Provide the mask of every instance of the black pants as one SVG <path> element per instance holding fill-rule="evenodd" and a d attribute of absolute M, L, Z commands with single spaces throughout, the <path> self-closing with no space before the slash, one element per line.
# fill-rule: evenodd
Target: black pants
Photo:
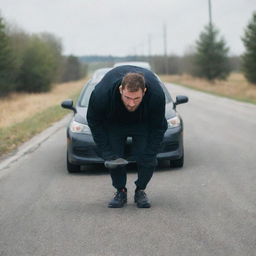
<path fill-rule="evenodd" d="M 143 124 L 123 125 L 118 124 L 114 125 L 112 124 L 107 127 L 108 130 L 109 142 L 114 153 L 119 157 L 124 157 L 124 153 L 125 145 L 127 137 L 132 137 L 132 148 L 134 157 L 137 164 L 138 172 L 138 177 L 135 183 L 138 189 L 145 189 L 151 178 L 157 164 L 156 155 L 145 155 L 145 149 L 147 145 L 149 132 L 148 131 L 147 125 Z M 121 168 L 110 169 L 110 172 L 112 180 L 112 184 L 116 189 L 120 189 L 126 187 L 127 176 L 126 167 L 119 167 Z"/>

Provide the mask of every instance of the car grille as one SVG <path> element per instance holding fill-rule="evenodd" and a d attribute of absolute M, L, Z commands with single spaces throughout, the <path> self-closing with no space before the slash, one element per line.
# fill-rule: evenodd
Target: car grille
<path fill-rule="evenodd" d="M 79 146 L 81 147 L 74 147 L 74 154 L 78 156 L 85 157 L 94 157 L 98 155 L 96 151 L 96 148 L 87 147 L 83 147 Z M 178 150 L 179 144 L 177 143 L 163 143 L 160 148 L 159 153 L 175 151 Z M 132 157 L 133 155 L 132 144 L 128 143 L 125 147 L 125 156 L 128 157 Z"/>
<path fill-rule="evenodd" d="M 85 157 L 95 157 L 97 155 L 94 149 L 93 148 L 83 147 L 74 147 L 74 154 L 78 156 Z"/>

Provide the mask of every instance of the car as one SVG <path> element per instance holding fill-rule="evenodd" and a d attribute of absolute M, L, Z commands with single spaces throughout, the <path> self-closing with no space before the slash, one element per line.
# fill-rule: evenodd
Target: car
<path fill-rule="evenodd" d="M 106 69 L 105 71 L 101 70 L 96 71 L 91 80 L 88 81 L 84 86 L 82 90 L 75 106 L 71 99 L 64 100 L 61 104 L 62 107 L 73 111 L 74 113 L 67 127 L 67 156 L 66 154 L 67 170 L 71 173 L 80 171 L 80 167 L 90 164 L 104 163 L 104 160 L 99 156 L 98 151 L 86 119 L 86 115 L 90 96 L 95 86 L 110 69 Z M 158 78 L 165 94 L 166 104 L 166 111 L 165 115 L 168 123 L 168 128 L 165 133 L 157 157 L 158 161 L 165 160 L 169 160 L 172 167 L 182 167 L 184 160 L 183 129 L 183 121 L 180 115 L 176 110 L 176 105 L 188 102 L 188 97 L 182 95 L 176 96 L 176 101 L 173 100 L 165 85 Z M 128 137 L 125 150 L 125 157 L 129 162 L 133 162 L 132 150 L 132 138 Z M 100 76 L 96 75 L 97 73 L 102 75 Z"/>
<path fill-rule="evenodd" d="M 118 62 L 114 64 L 114 68 L 115 67 L 126 65 L 129 65 L 141 67 L 149 70 L 152 70 L 150 64 L 148 62 L 136 61 L 129 61 L 127 62 Z"/>

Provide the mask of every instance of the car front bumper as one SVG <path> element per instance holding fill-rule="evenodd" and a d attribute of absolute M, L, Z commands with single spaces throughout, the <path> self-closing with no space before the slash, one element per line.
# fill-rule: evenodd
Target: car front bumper
<path fill-rule="evenodd" d="M 93 139 L 91 135 L 87 134 L 81 134 L 71 133 L 68 131 L 67 137 L 67 141 L 68 161 L 73 164 L 79 165 L 83 165 L 97 163 L 104 163 L 104 160 L 99 156 L 97 148 Z M 183 131 L 181 127 L 176 127 L 178 128 L 174 128 L 168 129 L 165 133 L 164 138 L 161 144 L 157 158 L 159 160 L 173 160 L 180 159 L 183 155 Z M 130 162 L 134 162 L 134 157 L 132 154 L 132 138 L 128 137 L 126 146 L 125 151 L 125 158 Z"/>

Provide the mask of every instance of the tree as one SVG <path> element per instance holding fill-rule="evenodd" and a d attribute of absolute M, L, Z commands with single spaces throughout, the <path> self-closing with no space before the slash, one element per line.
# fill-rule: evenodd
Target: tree
<path fill-rule="evenodd" d="M 55 56 L 52 51 L 48 44 L 38 36 L 36 34 L 30 38 L 30 41 L 24 54 L 19 77 L 19 85 L 18 89 L 21 91 L 32 92 L 45 92 L 51 90 L 52 83 L 54 79 L 56 70 L 57 70 L 57 65 L 56 61 Z"/>
<path fill-rule="evenodd" d="M 54 80 L 55 82 L 59 82 L 61 80 L 62 70 L 63 59 L 64 57 L 62 55 L 62 46 L 61 39 L 58 38 L 54 35 L 53 34 L 44 32 L 40 34 L 40 39 L 48 45 L 49 49 L 50 50 L 53 57 L 54 64 L 53 65 L 55 69 L 54 71 L 55 77 L 54 75 Z"/>
<path fill-rule="evenodd" d="M 195 57 L 196 71 L 196 76 L 202 77 L 207 79 L 211 81 L 215 79 L 226 79 L 230 72 L 228 57 L 228 52 L 229 50 L 225 43 L 224 39 L 218 39 L 218 30 L 211 24 L 206 26 L 204 31 L 200 34 L 199 39 L 196 43 L 196 52 Z"/>
<path fill-rule="evenodd" d="M 21 63 L 22 65 L 24 53 L 26 49 L 29 42 L 30 38 L 29 34 L 28 34 L 22 29 L 15 24 L 12 24 L 8 23 L 7 26 L 7 32 L 9 39 L 10 46 L 14 56 L 15 56 L 15 61 L 18 69 L 20 69 Z"/>
<path fill-rule="evenodd" d="M 62 81 L 65 82 L 77 80 L 81 78 L 81 64 L 78 58 L 72 55 L 71 55 L 67 57 L 66 60 L 64 64 L 64 68 L 63 72 Z"/>
<path fill-rule="evenodd" d="M 5 30 L 5 25 L 2 18 L 0 16 L 0 96 L 4 96 L 15 89 L 16 85 L 15 86 L 16 75 L 17 69 L 15 63 L 15 59 L 11 50 L 10 45 L 9 38 L 6 33 Z"/>
<path fill-rule="evenodd" d="M 254 11 L 253 16 L 246 29 L 245 28 L 245 33 L 243 38 L 242 39 L 243 42 L 246 50 L 242 58 L 242 63 L 243 69 L 245 76 L 250 83 L 256 84 L 256 11 L 255 13 Z"/>

